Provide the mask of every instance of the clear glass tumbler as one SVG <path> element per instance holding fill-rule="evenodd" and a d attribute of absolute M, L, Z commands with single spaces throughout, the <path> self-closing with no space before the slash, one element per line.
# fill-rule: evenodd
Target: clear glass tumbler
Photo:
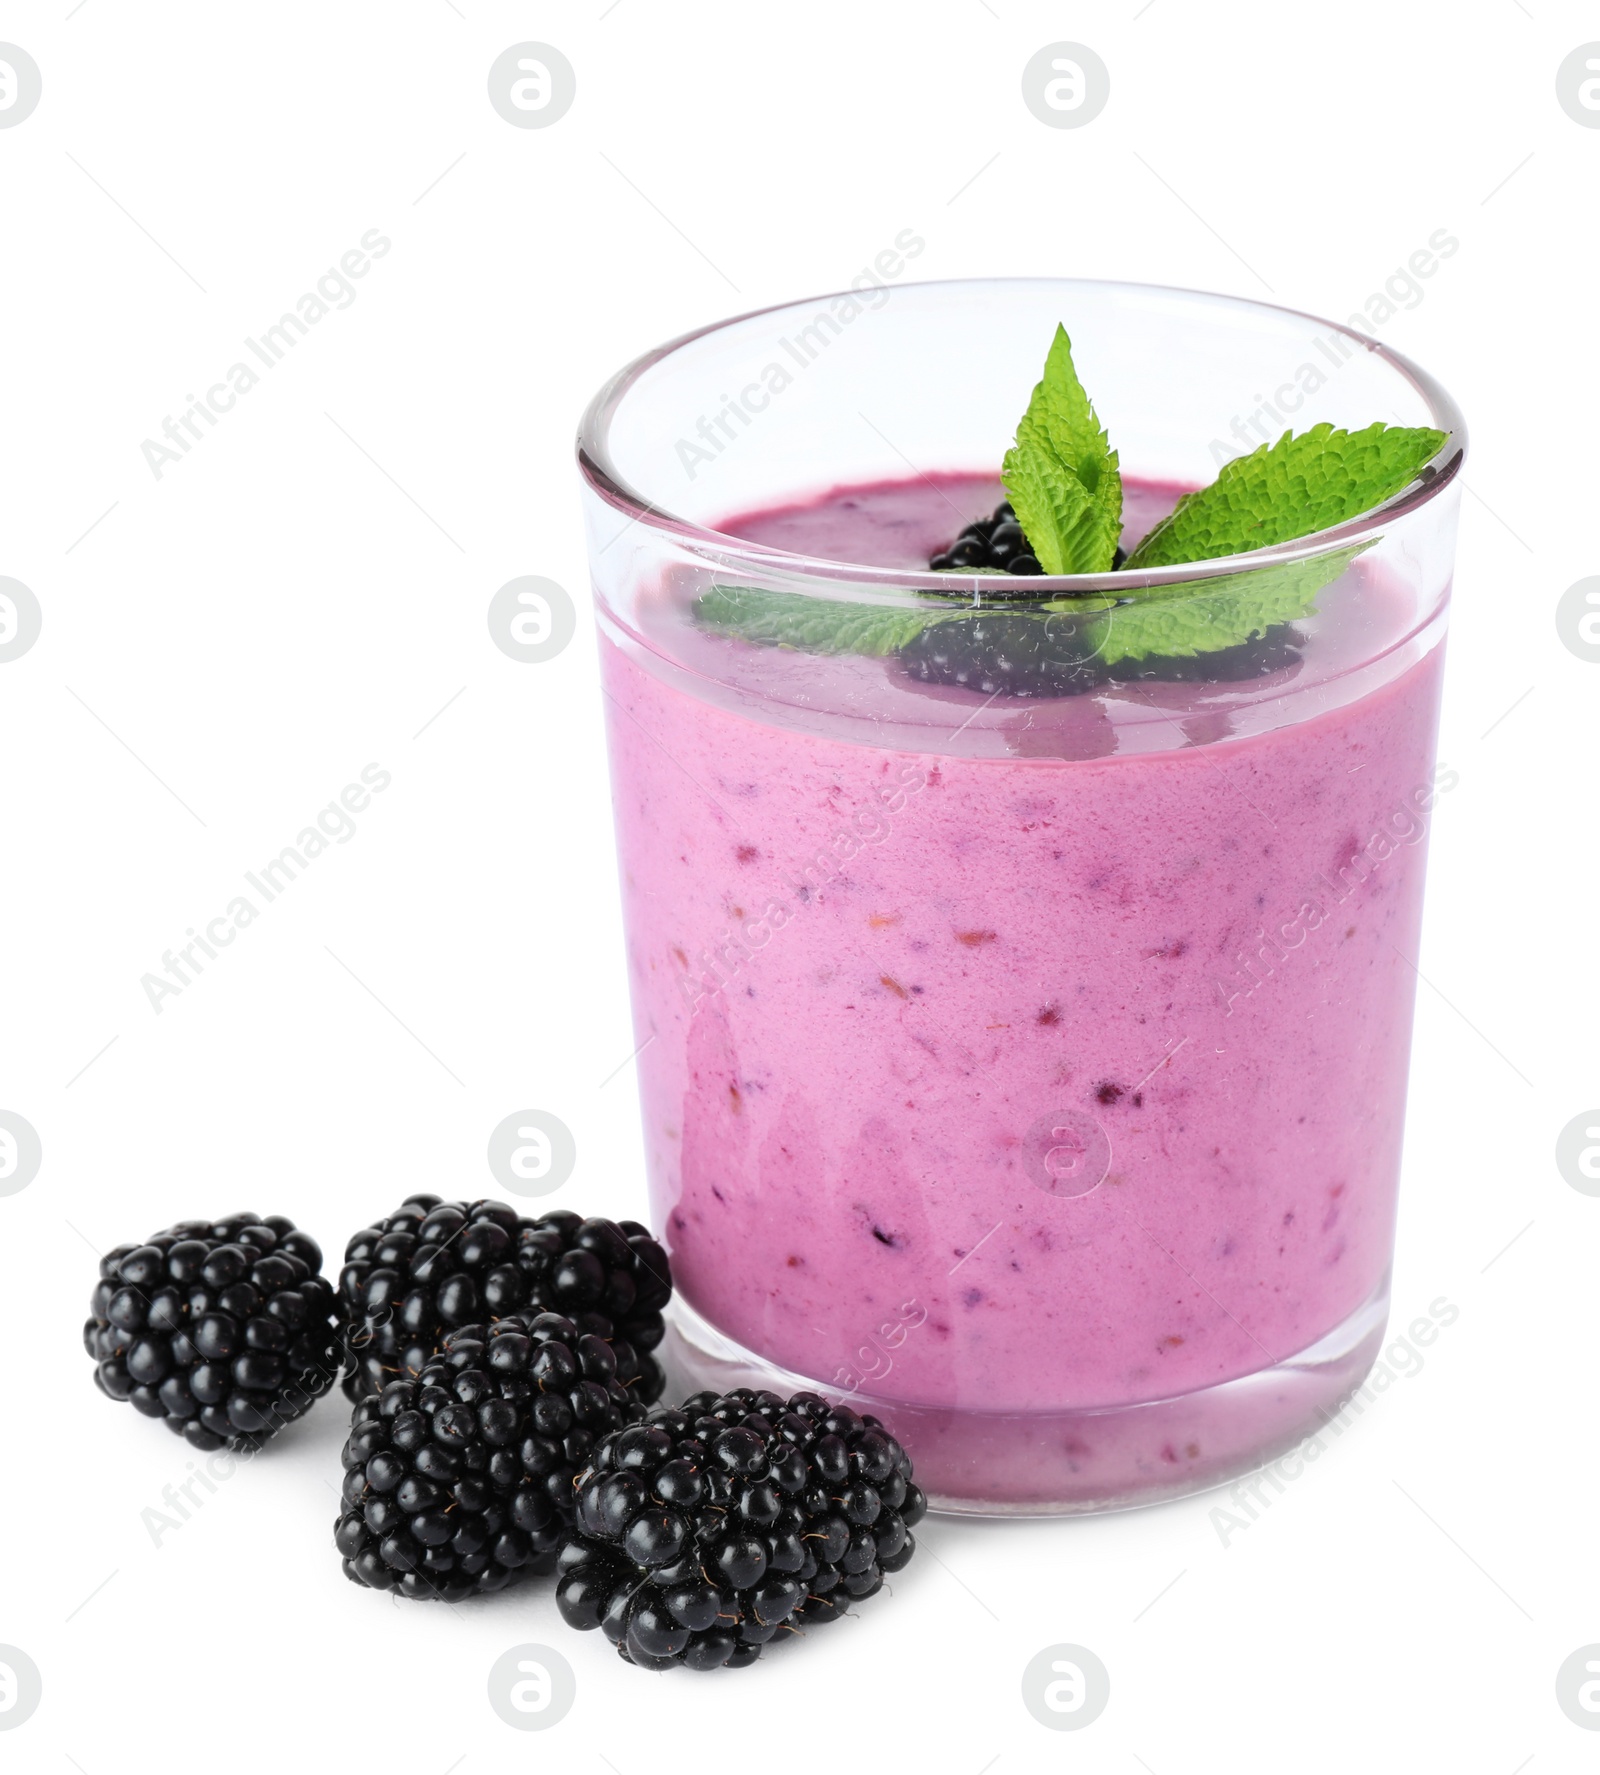
<path fill-rule="evenodd" d="M 904 1442 L 936 1506 L 989 1514 L 1076 1512 L 1137 1504 L 1217 1484 L 1293 1445 L 1332 1413 L 1372 1364 L 1386 1320 L 1427 831 L 1436 794 L 1436 716 L 1465 427 L 1444 390 L 1399 354 L 1332 322 L 1240 299 L 1118 283 L 988 279 L 872 288 L 746 315 L 675 341 L 628 366 L 593 401 L 578 441 L 598 611 L 650 1191 L 681 1291 L 667 1353 L 684 1385 L 813 1388 L 880 1416 Z M 1043 624 L 1045 602 L 1116 625 L 1116 597 L 1183 596 L 1202 614 L 1254 575 L 1334 556 L 1312 613 L 1246 676 L 1104 676 L 1083 694 L 1027 697 L 917 679 L 892 641 L 956 598 L 984 612 L 994 582 L 927 571 L 927 551 L 999 499 L 998 466 L 1059 321 L 1123 467 L 1131 539 L 1224 460 L 1288 428 L 1392 422 L 1439 427 L 1451 440 L 1421 481 L 1367 516 L 1286 546 L 1181 569 L 1025 581 L 1037 603 L 1005 611 Z M 735 634 L 705 616 L 732 600 L 782 620 Z"/>

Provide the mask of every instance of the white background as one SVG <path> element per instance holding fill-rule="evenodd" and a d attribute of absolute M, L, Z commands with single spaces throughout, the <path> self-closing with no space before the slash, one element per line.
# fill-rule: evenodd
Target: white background
<path fill-rule="evenodd" d="M 0 1103 L 40 1130 L 45 1162 L 31 1186 L 0 1201 L 0 1635 L 42 1668 L 44 1704 L 0 1749 L 16 1771 L 380 1766 L 437 1774 L 547 1765 L 582 1774 L 870 1756 L 942 1771 L 1444 1768 L 1497 1775 L 1592 1768 L 1599 1745 L 1556 1707 L 1556 1667 L 1600 1634 L 1600 1563 L 1593 1540 L 1596 1202 L 1561 1180 L 1555 1136 L 1595 1102 L 1593 894 L 1597 667 L 1562 647 L 1553 618 L 1560 592 L 1593 571 L 1595 187 L 1600 140 L 1556 104 L 1557 64 L 1600 31 L 1594 9 L 1557 0 L 1427 0 L 1363 9 L 1162 0 L 878 0 L 870 5 L 452 0 L 250 7 L 59 0 L 0 8 L 0 30 L 44 70 L 38 111 L 0 136 L 4 398 L 0 430 L 0 570 L 33 588 L 44 633 L 0 678 Z M 290 1213 L 338 1256 L 349 1232 L 415 1189 L 492 1194 L 484 1142 L 505 1114 L 537 1106 L 573 1128 L 580 1157 L 561 1203 L 616 1215 L 644 1213 L 608 797 L 571 439 L 586 397 L 632 354 L 719 315 L 842 286 L 907 227 L 928 242 L 916 272 L 1099 274 L 1233 291 L 1345 318 L 1441 227 L 1461 248 L 1378 333 L 1442 377 L 1473 428 L 1441 756 L 1461 774 L 1435 825 L 1396 1283 L 1397 1320 L 1447 1295 L 1461 1316 L 1406 1378 L 1224 1546 L 1207 1497 L 1099 1520 L 1003 1525 L 930 1521 L 923 1555 L 856 1619 L 741 1674 L 645 1676 L 563 1626 L 542 1586 L 458 1608 L 397 1604 L 347 1584 L 331 1544 L 344 1410 L 329 1400 L 154 1547 L 140 1514 L 188 1470 L 184 1445 L 96 1394 L 77 1338 L 99 1250 L 198 1212 Z M 158 482 L 139 447 L 373 227 L 394 243 L 357 292 Z M 331 851 L 157 1016 L 139 981 L 373 760 L 394 780 Z M 494 589 L 518 573 L 551 575 L 579 602 L 578 640 L 550 664 L 517 664 L 491 645 L 484 614 Z M 524 1640 L 555 1644 L 577 1670 L 577 1704 L 550 1733 L 518 1735 L 490 1712 L 484 1683 L 493 1660 Z M 1111 1705 L 1082 1732 L 1047 1732 L 1021 1706 L 1021 1669 L 1043 1646 L 1088 1645 L 1111 1672 Z M 1047 129 L 1020 101 L 1023 63 L 1056 39 L 1087 42 L 1111 69 L 1111 102 L 1087 128 Z M 511 128 L 485 97 L 491 60 L 525 39 L 554 42 L 577 68 L 577 103 L 553 128 Z"/>

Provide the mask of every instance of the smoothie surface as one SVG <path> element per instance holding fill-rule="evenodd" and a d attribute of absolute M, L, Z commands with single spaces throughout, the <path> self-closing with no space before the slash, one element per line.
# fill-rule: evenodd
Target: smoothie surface
<path fill-rule="evenodd" d="M 1006 495 L 996 476 L 945 474 L 831 490 L 813 499 L 731 517 L 718 526 L 724 533 L 796 554 L 866 566 L 926 570 L 932 554 L 951 540 L 972 519 L 988 515 Z M 1132 480 L 1125 482 L 1123 546 L 1130 549 L 1190 489 L 1183 484 Z"/>

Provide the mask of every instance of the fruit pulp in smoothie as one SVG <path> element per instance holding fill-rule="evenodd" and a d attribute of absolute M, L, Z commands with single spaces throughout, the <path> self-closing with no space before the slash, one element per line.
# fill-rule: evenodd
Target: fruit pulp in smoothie
<path fill-rule="evenodd" d="M 1228 714 L 1235 685 L 1141 683 L 1008 710 L 972 691 L 910 686 L 890 659 L 812 660 L 692 631 L 667 589 L 653 615 L 660 647 L 689 669 L 664 673 L 649 635 L 602 639 L 647 1155 L 656 1214 L 684 1300 L 719 1334 L 771 1367 L 861 1396 L 904 1437 L 934 1495 L 1070 1507 L 1184 1490 L 1237 1469 L 1301 1409 L 1282 1368 L 1366 1312 L 1377 1336 L 1392 1242 L 1440 671 L 1437 644 L 1352 695 L 1346 672 L 1384 616 L 1384 587 L 1352 575 L 1325 594 L 1301 663 L 1281 675 L 1286 719 L 1261 716 L 1267 681 L 1250 686 L 1250 716 Z M 728 532 L 811 557 L 914 568 L 999 495 L 991 481 L 955 479 L 852 489 L 723 524 Z M 1179 489 L 1128 484 L 1128 544 L 1173 503 Z M 1263 1374 L 1258 1392 L 1227 1394 L 1226 1423 L 1181 1403 Z M 885 711 L 895 744 L 862 743 L 862 709 Z M 938 722 L 938 746 L 904 745 L 916 721 Z"/>

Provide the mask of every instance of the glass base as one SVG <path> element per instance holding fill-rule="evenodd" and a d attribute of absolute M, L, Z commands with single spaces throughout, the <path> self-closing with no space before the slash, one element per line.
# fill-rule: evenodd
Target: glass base
<path fill-rule="evenodd" d="M 702 1389 L 765 1388 L 782 1395 L 811 1390 L 880 1418 L 913 1456 L 917 1477 L 935 1511 L 995 1517 L 1068 1515 L 1139 1507 L 1215 1488 L 1275 1458 L 1327 1423 L 1367 1374 L 1379 1351 L 1389 1310 L 1388 1276 L 1357 1311 L 1313 1345 L 1267 1369 L 1185 1394 L 1132 1404 L 1050 1412 L 984 1412 L 908 1404 L 862 1392 L 849 1393 L 777 1367 L 727 1338 L 679 1298 L 668 1308 L 669 1331 L 657 1354 L 667 1369 L 670 1399 Z"/>

